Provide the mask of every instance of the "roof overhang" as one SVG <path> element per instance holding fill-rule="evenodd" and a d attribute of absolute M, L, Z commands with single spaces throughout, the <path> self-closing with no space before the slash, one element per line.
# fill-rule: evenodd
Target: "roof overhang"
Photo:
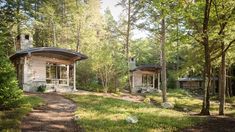
<path fill-rule="evenodd" d="M 161 69 L 161 67 L 157 65 L 141 65 L 137 67 L 132 70 L 131 71 L 131 72 L 138 71 L 138 70 L 141 71 L 156 72 L 159 72 Z"/>
<path fill-rule="evenodd" d="M 82 54 L 79 52 L 77 52 L 65 49 L 53 47 L 38 47 L 36 48 L 31 48 L 23 50 L 18 51 L 14 54 L 11 57 L 10 55 L 10 60 L 15 60 L 17 58 L 25 56 L 31 56 L 31 55 L 35 56 L 39 56 L 53 58 L 64 60 L 67 60 L 73 62 L 89 58 L 87 56 Z"/>

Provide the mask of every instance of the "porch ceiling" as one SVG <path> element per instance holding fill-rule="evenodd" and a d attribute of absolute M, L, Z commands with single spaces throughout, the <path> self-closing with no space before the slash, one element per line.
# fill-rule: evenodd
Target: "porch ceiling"
<path fill-rule="evenodd" d="M 65 49 L 53 47 L 38 47 L 36 48 L 31 48 L 24 50 L 17 51 L 16 53 L 11 56 L 10 57 L 11 60 L 13 60 L 19 57 L 28 55 L 32 55 L 46 57 L 59 59 L 71 61 L 75 62 L 76 61 L 85 59 L 89 58 L 87 56 L 82 54 L 79 52 L 77 52 Z"/>

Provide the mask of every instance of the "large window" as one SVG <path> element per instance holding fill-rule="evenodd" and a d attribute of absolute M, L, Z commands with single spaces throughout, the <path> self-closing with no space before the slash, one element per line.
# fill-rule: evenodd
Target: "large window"
<path fill-rule="evenodd" d="M 151 74 L 143 74 L 142 77 L 142 85 L 146 87 L 153 87 L 153 75 Z"/>
<path fill-rule="evenodd" d="M 49 84 L 66 84 L 67 86 L 68 82 L 67 80 L 68 78 L 68 74 L 67 65 L 60 64 L 48 63 L 47 62 L 46 69 L 46 82 Z"/>

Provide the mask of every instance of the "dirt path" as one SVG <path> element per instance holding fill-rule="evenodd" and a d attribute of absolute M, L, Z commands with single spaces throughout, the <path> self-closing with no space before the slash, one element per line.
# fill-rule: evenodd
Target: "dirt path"
<path fill-rule="evenodd" d="M 207 122 L 191 127 L 180 130 L 180 132 L 235 132 L 235 119 L 231 117 L 223 116 L 218 116 L 216 117 L 207 117 L 209 118 Z"/>
<path fill-rule="evenodd" d="M 45 100 L 46 104 L 35 109 L 28 115 L 23 119 L 21 125 L 21 129 L 23 132 L 26 131 L 41 131 L 54 132 L 67 131 L 72 132 L 79 131 L 79 127 L 77 126 L 73 120 L 74 114 L 73 114 L 76 109 L 76 104 L 69 100 L 59 95 L 55 94 L 36 94 L 41 97 Z"/>
<path fill-rule="evenodd" d="M 144 98 L 143 96 L 138 95 L 134 95 L 127 93 L 122 93 L 119 95 L 118 95 L 111 93 L 104 93 L 92 92 L 81 90 L 79 90 L 75 93 L 73 94 L 80 95 L 93 95 L 105 97 L 118 99 L 134 102 L 143 102 Z"/>

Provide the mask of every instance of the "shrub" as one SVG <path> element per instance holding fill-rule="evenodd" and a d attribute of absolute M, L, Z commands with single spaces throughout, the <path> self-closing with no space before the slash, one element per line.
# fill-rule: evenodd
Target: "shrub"
<path fill-rule="evenodd" d="M 37 92 L 39 92 L 44 93 L 46 90 L 46 85 L 41 85 L 37 87 Z"/>
<path fill-rule="evenodd" d="M 15 107 L 19 104 L 18 102 L 22 96 L 22 91 L 23 90 L 19 89 L 17 79 L 16 81 L 16 76 L 15 72 L 14 67 L 11 63 L 7 56 L 6 56 L 2 47 L 0 46 L 0 83 L 0 109 L 8 109 L 14 107 Z"/>

